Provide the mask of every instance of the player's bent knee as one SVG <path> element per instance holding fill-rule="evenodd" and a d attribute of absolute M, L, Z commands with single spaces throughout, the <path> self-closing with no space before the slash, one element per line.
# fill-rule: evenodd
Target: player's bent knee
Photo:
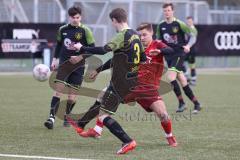
<path fill-rule="evenodd" d="M 171 72 L 168 73 L 167 77 L 170 82 L 176 80 L 176 76 L 178 76 L 176 74 L 178 73 L 175 73 L 171 71 Z"/>
<path fill-rule="evenodd" d="M 187 79 L 183 73 L 180 73 L 180 75 L 179 73 L 177 77 L 182 87 L 186 86 L 188 84 Z"/>
<path fill-rule="evenodd" d="M 169 115 L 166 113 L 164 113 L 160 115 L 160 120 L 161 122 L 166 121 L 170 120 L 169 119 Z"/>

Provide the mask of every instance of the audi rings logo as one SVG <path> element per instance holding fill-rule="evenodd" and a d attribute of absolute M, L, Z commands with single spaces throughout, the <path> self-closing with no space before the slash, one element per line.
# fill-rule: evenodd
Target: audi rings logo
<path fill-rule="evenodd" d="M 239 50 L 240 48 L 240 32 L 236 31 L 238 32 L 234 32 L 230 31 L 232 32 L 218 32 L 215 34 L 214 41 L 215 47 L 219 50 Z"/>

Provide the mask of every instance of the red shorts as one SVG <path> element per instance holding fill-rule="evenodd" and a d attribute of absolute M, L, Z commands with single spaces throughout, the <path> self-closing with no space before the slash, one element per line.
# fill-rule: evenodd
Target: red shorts
<path fill-rule="evenodd" d="M 143 85 L 139 85 L 132 90 L 131 91 L 124 99 L 124 103 L 134 102 L 135 101 L 139 104 L 140 104 L 142 108 L 146 110 L 148 112 L 152 112 L 152 109 L 150 109 L 150 106 L 155 102 L 158 100 L 162 100 L 161 96 L 159 96 L 158 90 L 158 86 Z"/>

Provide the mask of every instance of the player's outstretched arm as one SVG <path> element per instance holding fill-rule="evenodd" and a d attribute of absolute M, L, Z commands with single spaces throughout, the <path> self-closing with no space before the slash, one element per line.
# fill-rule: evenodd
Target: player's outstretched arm
<path fill-rule="evenodd" d="M 93 71 L 88 75 L 90 79 L 95 79 L 99 73 L 103 71 L 111 68 L 111 63 L 112 59 L 110 59 L 102 65 L 97 68 L 97 69 Z"/>
<path fill-rule="evenodd" d="M 167 46 L 168 47 L 165 47 L 160 49 L 161 53 L 165 56 L 165 55 L 169 55 L 174 54 L 174 50 L 172 48 Z"/>
<path fill-rule="evenodd" d="M 196 42 L 196 34 L 194 30 L 189 27 L 183 22 L 179 20 L 178 21 L 180 25 L 181 30 L 187 35 L 189 36 L 189 40 L 187 44 L 183 46 L 182 46 L 184 50 L 184 52 L 188 53 L 189 51 L 190 53 L 190 49 Z"/>
<path fill-rule="evenodd" d="M 113 50 L 109 47 L 107 47 L 107 45 L 104 47 L 92 47 L 84 46 L 80 43 L 76 43 L 75 45 L 74 43 L 74 47 L 81 53 L 88 52 L 88 54 L 104 55 L 105 54 Z"/>
<path fill-rule="evenodd" d="M 106 70 L 111 68 L 111 66 L 112 58 L 110 59 L 102 65 L 95 70 L 99 73 Z"/>

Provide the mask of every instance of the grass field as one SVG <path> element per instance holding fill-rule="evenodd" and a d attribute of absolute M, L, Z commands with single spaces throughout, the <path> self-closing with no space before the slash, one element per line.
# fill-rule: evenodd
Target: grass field
<path fill-rule="evenodd" d="M 159 125 L 159 121 L 147 114 L 138 106 L 131 106 L 121 105 L 115 117 L 125 129 L 138 143 L 136 150 L 126 155 L 120 156 L 115 155 L 116 150 L 121 146 L 120 141 L 111 135 L 107 128 L 100 140 L 80 138 L 71 128 L 62 128 L 62 121 L 57 119 L 54 130 L 48 130 L 42 126 L 48 115 L 50 99 L 51 99 L 52 92 L 47 83 L 41 83 L 36 81 L 29 75 L 1 75 L 0 78 L 0 147 L 0 154 L 31 155 L 57 157 L 98 159 L 111 160 L 115 159 L 134 160 L 220 160 L 240 160 L 240 97 L 240 75 L 238 71 L 231 74 L 201 74 L 198 78 L 198 85 L 193 89 L 201 102 L 203 109 L 201 113 L 197 115 L 191 115 L 189 110 L 194 107 L 186 98 L 188 110 L 181 114 L 176 114 L 175 111 L 177 104 L 175 96 L 172 92 L 164 95 L 164 99 L 168 107 L 168 110 L 173 120 L 173 128 L 179 144 L 178 148 L 171 148 L 166 145 L 166 141 L 162 130 Z M 94 98 L 79 97 L 77 104 L 73 112 L 78 113 L 87 109 L 93 102 Z M 102 89 L 107 83 L 108 76 L 104 74 L 99 77 L 97 82 L 86 85 L 95 88 Z M 0 156 L 0 160 L 4 160 L 25 159 L 23 158 L 9 158 Z M 94 122 L 88 125 L 93 126 Z"/>

